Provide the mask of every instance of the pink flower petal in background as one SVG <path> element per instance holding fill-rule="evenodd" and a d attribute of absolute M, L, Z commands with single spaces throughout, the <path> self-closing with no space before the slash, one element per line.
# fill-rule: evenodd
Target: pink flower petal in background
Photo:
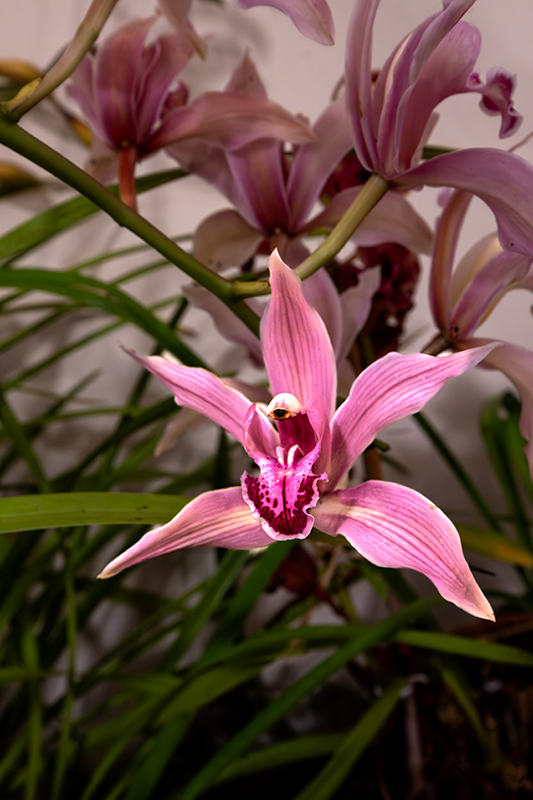
<path fill-rule="evenodd" d="M 285 13 L 292 21 L 301 33 L 321 44 L 330 45 L 334 44 L 335 32 L 334 24 L 330 9 L 326 0 L 239 0 L 240 7 L 246 9 L 261 5 L 273 7 Z"/>

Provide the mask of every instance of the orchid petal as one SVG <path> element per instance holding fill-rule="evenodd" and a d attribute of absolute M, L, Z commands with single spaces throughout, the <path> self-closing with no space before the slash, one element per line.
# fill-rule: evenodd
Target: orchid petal
<path fill-rule="evenodd" d="M 343 328 L 341 342 L 337 350 L 337 363 L 346 358 L 356 338 L 364 326 L 370 313 L 373 298 L 380 286 L 381 280 L 381 268 L 377 266 L 365 270 L 358 275 L 358 285 L 349 288 L 340 295 L 342 326 Z"/>
<path fill-rule="evenodd" d="M 311 39 L 321 44 L 334 45 L 335 29 L 331 12 L 326 0 L 239 0 L 239 7 L 246 9 L 262 5 L 275 8 L 285 13 L 301 33 Z"/>
<path fill-rule="evenodd" d="M 240 487 L 231 488 L 205 493 L 194 499 L 175 517 L 168 523 L 147 533 L 135 544 L 109 563 L 99 575 L 98 578 L 109 578 L 126 568 L 145 560 L 187 547 L 227 547 L 233 549 L 248 549 L 267 546 L 272 541 L 253 518 L 247 505 L 244 501 Z"/>
<path fill-rule="evenodd" d="M 373 112 L 372 105 L 372 29 L 380 0 L 358 0 L 349 26 L 347 38 L 345 75 L 347 107 L 351 120 L 355 151 L 361 163 L 369 172 L 376 171 L 381 172 L 375 137 L 372 125 Z"/>
<path fill-rule="evenodd" d="M 206 92 L 185 107 L 174 109 L 168 112 L 150 142 L 150 151 L 165 147 L 177 141 L 193 137 L 234 151 L 256 140 L 271 138 L 303 143 L 313 139 L 313 135 L 306 125 L 277 104 L 265 99 L 222 92 Z"/>
<path fill-rule="evenodd" d="M 351 149 L 351 134 L 347 116 L 345 99 L 343 97 L 335 102 L 331 103 L 313 126 L 312 130 L 317 140 L 302 145 L 297 148 L 289 176 L 287 186 L 288 198 L 292 216 L 292 226 L 295 231 L 303 226 L 313 206 L 316 199 L 330 174 L 342 159 Z"/>
<path fill-rule="evenodd" d="M 333 489 L 340 478 L 351 466 L 353 462 L 373 440 L 384 427 L 422 409 L 426 402 L 434 396 L 449 378 L 457 376 L 481 361 L 496 344 L 492 343 L 483 347 L 467 350 L 461 353 L 445 354 L 437 357 L 421 354 L 403 355 L 393 351 L 372 364 L 358 376 L 347 399 L 338 409 L 332 422 L 332 467 L 330 471 L 330 485 Z"/>
<path fill-rule="evenodd" d="M 435 322 L 440 329 L 445 332 L 449 331 L 451 278 L 458 241 L 464 219 L 472 198 L 471 194 L 463 192 L 453 192 L 447 203 L 441 216 L 438 221 L 434 241 L 429 293 L 432 312 Z"/>
<path fill-rule="evenodd" d="M 466 287 L 455 308 L 451 325 L 454 338 L 463 338 L 470 335 L 482 322 L 507 291 L 517 286 L 528 273 L 531 265 L 531 259 L 516 253 L 504 251 L 491 260 L 478 271 Z"/>
<path fill-rule="evenodd" d="M 372 246 L 386 242 L 395 242 L 415 252 L 430 253 L 432 248 L 433 236 L 431 229 L 423 217 L 418 213 L 407 199 L 399 192 L 389 191 L 370 212 L 354 233 L 352 240 L 363 246 Z M 361 190 L 361 186 L 343 190 L 333 197 L 324 210 L 307 224 L 308 229 L 324 227 L 331 228 L 336 225 Z"/>
<path fill-rule="evenodd" d="M 513 154 L 494 149 L 473 148 L 444 154 L 431 159 L 408 171 L 394 177 L 395 184 L 403 188 L 414 188 L 421 185 L 436 186 L 450 186 L 474 194 L 482 199 L 491 209 L 496 217 L 500 242 L 505 249 L 533 257 L 533 167 L 523 159 Z"/>
<path fill-rule="evenodd" d="M 249 222 L 257 228 L 267 237 L 276 229 L 289 230 L 291 226 L 291 217 L 285 183 L 286 166 L 282 142 L 266 139 L 260 142 L 256 141 L 227 154 L 228 164 L 246 205 L 240 205 L 240 210 Z"/>
<path fill-rule="evenodd" d="M 263 355 L 260 341 L 242 321 L 228 307 L 225 303 L 203 287 L 196 285 L 184 287 L 183 292 L 192 305 L 205 311 L 211 316 L 218 331 L 225 339 L 245 347 L 253 362 L 257 365 L 263 365 Z M 260 317 L 265 307 L 261 303 L 252 298 L 244 302 Z"/>
<path fill-rule="evenodd" d="M 487 114 L 492 115 L 500 114 L 502 118 L 499 136 L 505 138 L 515 133 L 522 123 L 523 117 L 512 107 L 512 94 L 515 87 L 516 77 L 503 68 L 492 68 L 487 74 L 486 84 L 479 83 L 472 89 L 483 94 L 479 105 Z"/>
<path fill-rule="evenodd" d="M 227 385 L 218 377 L 204 369 L 186 367 L 158 356 L 141 357 L 131 352 L 134 358 L 160 380 L 173 392 L 178 403 L 197 410 L 221 426 L 242 443 L 244 435 L 244 425 L 251 403 L 244 395 Z M 265 426 L 271 427 L 266 419 Z"/>
<path fill-rule="evenodd" d="M 273 395 L 289 391 L 298 399 L 309 416 L 315 429 L 328 424 L 334 409 L 336 385 L 335 360 L 332 346 L 322 319 L 307 303 L 304 297 L 300 279 L 279 257 L 275 250 L 269 259 L 272 291 L 272 297 L 261 323 L 261 335 L 265 361 Z"/>
<path fill-rule="evenodd" d="M 303 294 L 306 301 L 320 316 L 324 323 L 335 354 L 338 354 L 341 344 L 342 328 L 343 322 L 341 300 L 339 294 L 331 277 L 325 270 L 321 269 L 313 274 L 303 282 Z"/>
<path fill-rule="evenodd" d="M 264 237 L 257 229 L 250 226 L 237 211 L 230 209 L 224 209 L 205 218 L 197 228 L 194 237 L 193 254 L 195 258 L 215 271 L 221 271 L 230 267 L 240 267 L 253 257 Z"/>
<path fill-rule="evenodd" d="M 524 450 L 530 466 L 530 472 L 533 480 L 533 352 L 520 346 L 508 343 L 504 343 L 488 354 L 482 365 L 501 371 L 515 386 L 520 396 L 522 407 L 520 418 L 520 431 L 528 443 Z M 477 338 L 464 341 L 460 346 L 484 345 L 492 340 Z"/>
<path fill-rule="evenodd" d="M 342 534 L 367 559 L 378 566 L 390 568 L 411 568 L 424 574 L 433 582 L 442 596 L 469 613 L 485 619 L 494 620 L 493 611 L 473 577 L 463 555 L 459 536 L 453 524 L 437 507 L 416 491 L 396 484 L 379 481 L 368 481 L 360 486 L 326 496 L 313 513 L 318 527 L 332 535 Z"/>
<path fill-rule="evenodd" d="M 233 94 L 237 94 L 245 96 L 258 97 L 266 99 L 267 95 L 266 89 L 255 65 L 248 52 L 246 52 L 242 60 L 234 70 L 228 82 L 225 87 L 225 91 Z"/>

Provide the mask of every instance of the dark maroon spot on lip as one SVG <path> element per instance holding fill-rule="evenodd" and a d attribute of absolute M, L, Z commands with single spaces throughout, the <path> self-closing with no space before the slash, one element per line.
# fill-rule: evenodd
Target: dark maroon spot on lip
<path fill-rule="evenodd" d="M 253 477 L 246 474 L 243 477 L 243 487 L 248 500 L 273 531 L 282 536 L 292 538 L 302 535 L 309 526 L 310 516 L 305 510 L 315 504 L 317 475 L 309 474 L 298 478 L 298 489 L 288 500 L 288 483 L 294 480 L 294 476 L 284 476 L 279 479 L 280 483 L 278 497 L 272 497 L 266 490 L 266 486 L 260 477 Z"/>

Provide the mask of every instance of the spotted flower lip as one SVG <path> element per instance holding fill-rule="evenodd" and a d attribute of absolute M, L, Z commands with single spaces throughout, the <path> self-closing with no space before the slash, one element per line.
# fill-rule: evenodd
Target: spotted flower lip
<path fill-rule="evenodd" d="M 452 95 L 473 92 L 481 95 L 481 106 L 484 112 L 501 115 L 500 136 L 508 136 L 518 129 L 522 119 L 511 104 L 515 78 L 502 68 L 490 70 L 484 83 L 473 70 L 480 50 L 481 38 L 478 29 L 461 19 L 476 0 L 443 0 L 443 9 L 426 18 L 410 35 L 393 50 L 374 83 L 372 76 L 372 30 L 380 0 L 357 0 L 349 30 L 346 54 L 346 90 L 354 148 L 361 163 L 368 170 L 389 179 L 394 187 L 410 189 L 422 186 L 451 187 L 475 194 L 487 204 L 496 216 L 500 240 L 504 248 L 533 257 L 533 167 L 516 155 L 491 148 L 472 148 L 443 154 L 420 163 L 423 148 L 437 120 L 435 109 L 441 101 Z"/>
<path fill-rule="evenodd" d="M 439 357 L 391 353 L 370 366 L 356 379 L 348 397 L 335 412 L 336 373 L 334 352 L 323 321 L 304 298 L 301 281 L 275 252 L 269 257 L 272 296 L 261 325 L 261 338 L 273 401 L 269 407 L 276 421 L 231 384 L 205 370 L 179 365 L 157 356 L 136 359 L 172 390 L 178 403 L 193 408 L 222 426 L 242 444 L 260 470 L 258 477 L 244 472 L 241 486 L 201 494 L 167 524 L 148 533 L 106 567 L 99 577 L 110 577 L 128 566 L 167 552 L 193 546 L 220 546 L 243 549 L 265 546 L 277 540 L 306 538 L 315 524 L 329 535 L 342 534 L 359 552 L 376 564 L 389 567 L 410 567 L 427 575 L 445 598 L 476 616 L 493 619 L 492 609 L 476 583 L 463 556 L 459 536 L 451 521 L 423 496 L 406 487 L 374 480 L 349 489 L 338 490 L 343 475 L 383 427 L 421 409 L 449 378 L 462 373 L 485 357 L 495 344 Z"/>

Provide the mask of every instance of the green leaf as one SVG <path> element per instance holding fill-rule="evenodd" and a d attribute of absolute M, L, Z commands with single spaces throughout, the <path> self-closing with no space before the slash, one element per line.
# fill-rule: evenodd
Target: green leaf
<path fill-rule="evenodd" d="M 312 782 L 299 794 L 295 800 L 329 800 L 346 778 L 352 768 L 364 751 L 371 743 L 393 711 L 405 685 L 405 680 L 397 680 L 386 690 L 380 698 L 364 715 L 351 732 L 347 735 L 326 766 Z"/>
<path fill-rule="evenodd" d="M 469 525 L 456 524 L 464 547 L 483 555 L 502 561 L 526 567 L 533 567 L 533 554 L 517 543 L 492 530 Z"/>
<path fill-rule="evenodd" d="M 170 797 L 182 800 L 195 800 L 206 788 L 212 784 L 221 771 L 235 759 L 263 733 L 300 701 L 348 662 L 380 641 L 391 636 L 411 618 L 416 618 L 425 613 L 436 602 L 436 598 L 429 598 L 415 603 L 376 625 L 365 628 L 355 637 L 297 681 L 265 709 L 258 714 L 196 774 L 184 790 Z"/>
<path fill-rule="evenodd" d="M 0 238 L 0 259 L 7 261 L 28 252 L 56 235 L 100 210 L 98 206 L 84 197 L 76 197 L 48 209 L 9 231 Z M 169 182 L 183 177 L 188 174 L 179 168 L 141 177 L 135 181 L 136 189 L 138 194 Z M 118 197 L 118 186 L 107 187 Z"/>
<path fill-rule="evenodd" d="M 393 640 L 409 645 L 439 652 L 487 660 L 495 662 L 512 664 L 518 666 L 533 666 L 533 654 L 511 646 L 437 632 L 432 632 L 413 630 L 405 630 L 395 635 Z"/>
<path fill-rule="evenodd" d="M 174 516 L 189 502 L 190 498 L 151 494 L 96 492 L 81 492 L 23 496 L 0 499 L 0 533 L 21 531 L 38 530 L 44 528 L 99 524 L 158 524 L 166 522 Z"/>

